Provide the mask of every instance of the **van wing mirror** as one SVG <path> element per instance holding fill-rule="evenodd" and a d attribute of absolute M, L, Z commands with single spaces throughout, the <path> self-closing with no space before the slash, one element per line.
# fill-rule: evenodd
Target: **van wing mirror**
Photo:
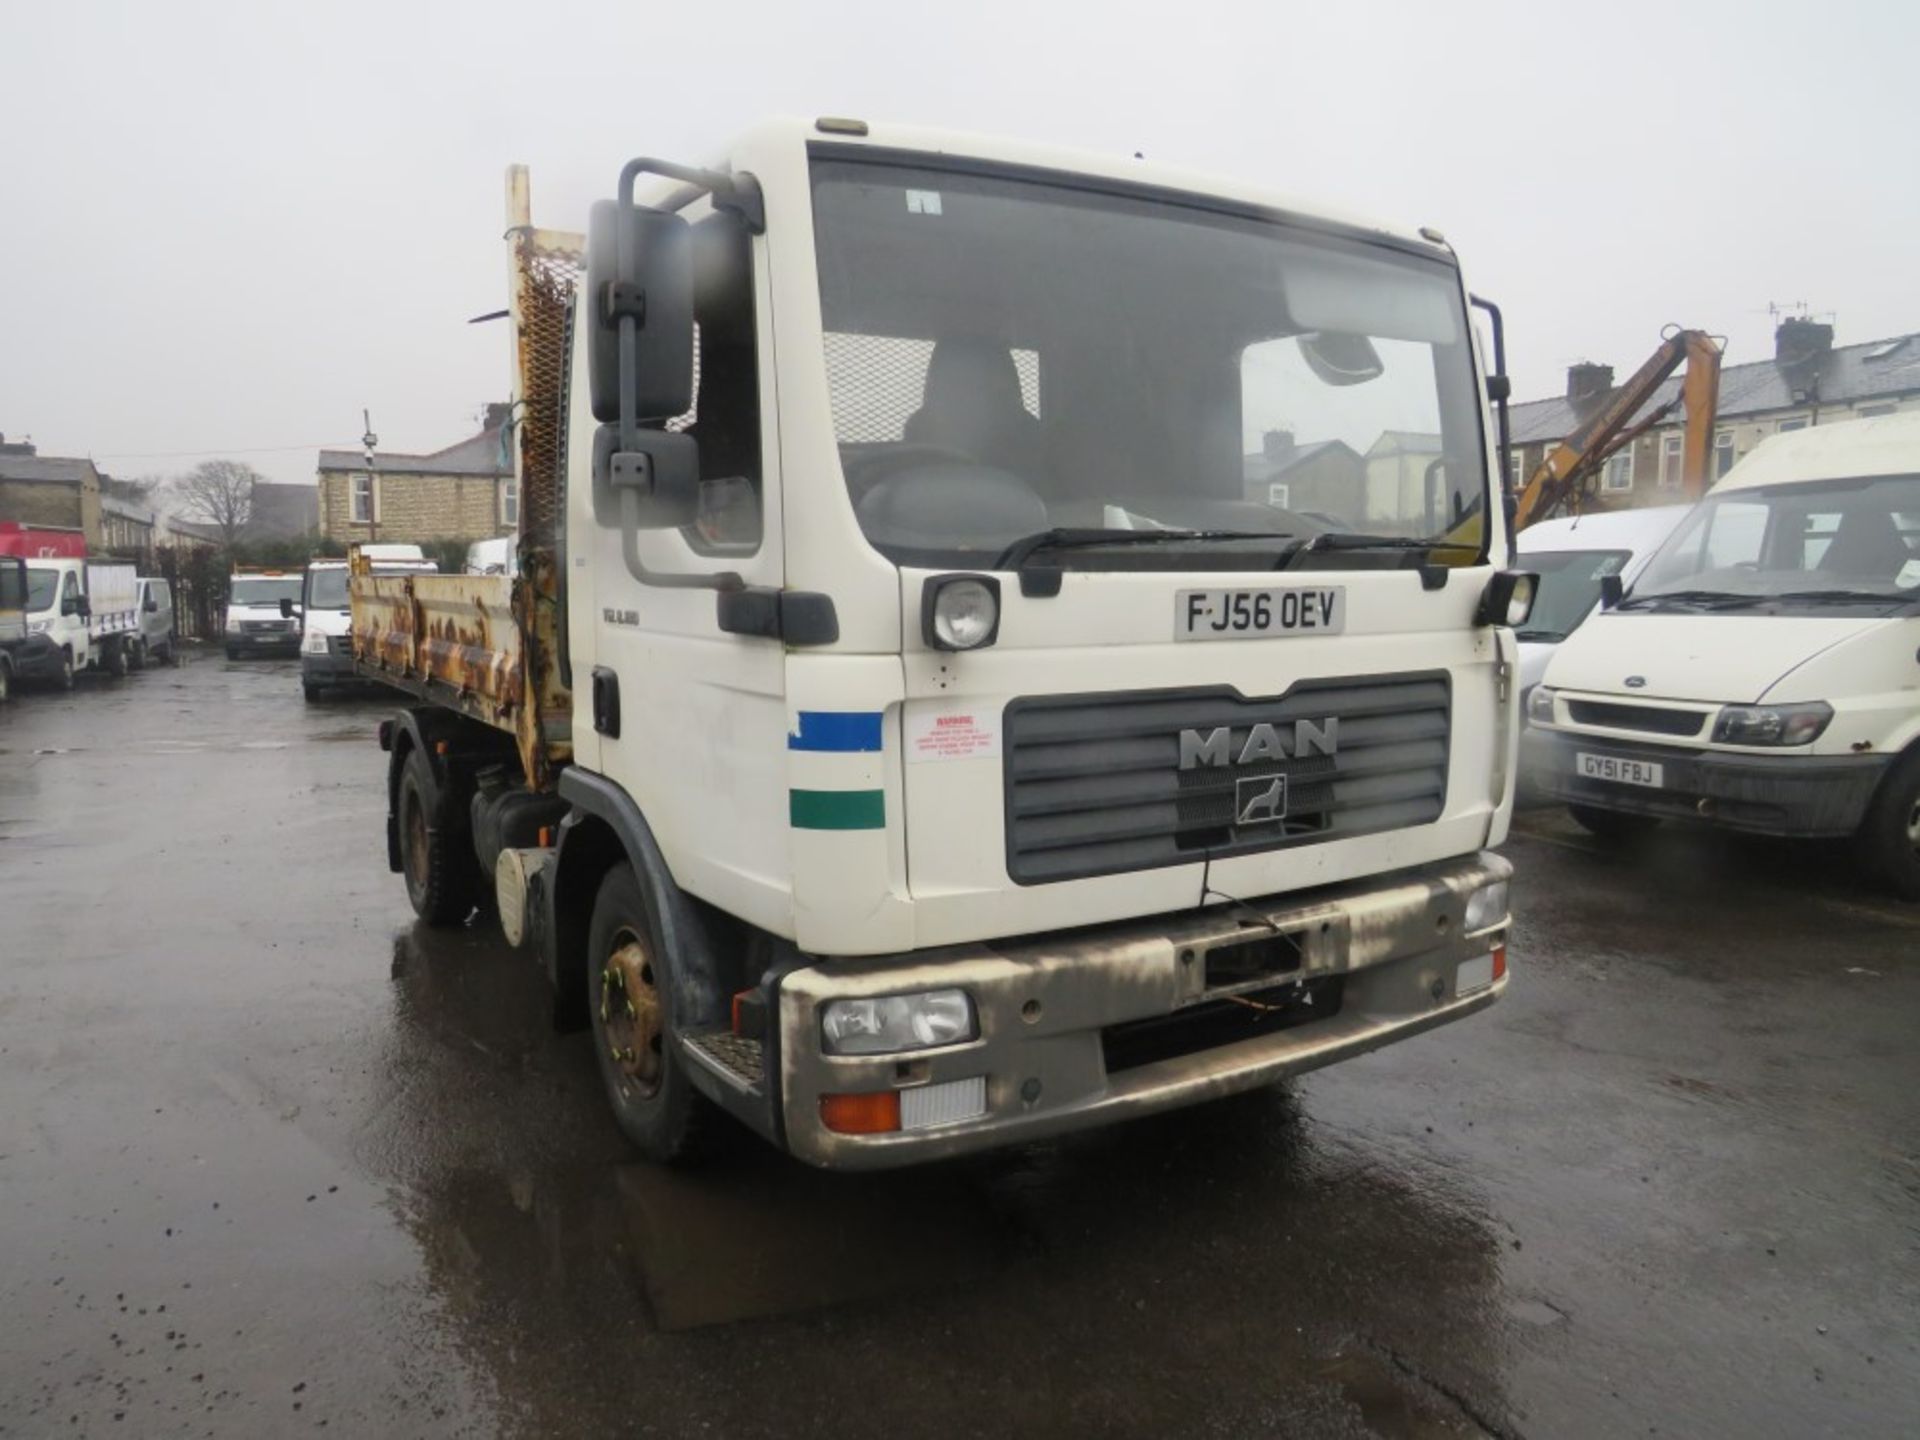
<path fill-rule="evenodd" d="M 293 619 L 297 610 L 291 598 L 281 597 L 278 603 L 280 616 L 284 619 Z M 150 600 L 148 609 L 158 608 Z"/>
<path fill-rule="evenodd" d="M 1624 594 L 1624 581 L 1622 575 L 1616 572 L 1601 576 L 1599 586 L 1600 603 L 1603 610 L 1610 610 L 1619 604 Z"/>
<path fill-rule="evenodd" d="M 144 599 L 143 610 L 147 613 L 157 613 L 160 607 L 156 596 L 150 593 Z"/>
<path fill-rule="evenodd" d="M 693 263 L 690 225 L 682 216 L 615 201 L 600 201 L 590 210 L 584 300 L 588 332 L 591 409 L 599 422 L 666 420 L 691 409 L 693 392 Z"/>

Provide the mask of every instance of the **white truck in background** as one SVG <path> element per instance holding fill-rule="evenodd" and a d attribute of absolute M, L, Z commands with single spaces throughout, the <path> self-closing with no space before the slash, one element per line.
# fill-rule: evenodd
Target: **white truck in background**
<path fill-rule="evenodd" d="M 21 678 L 49 678 L 62 688 L 71 688 L 75 674 L 92 668 L 116 675 L 127 673 L 140 632 L 140 593 L 136 568 L 130 564 L 62 557 L 29 559 L 27 563 L 27 639 L 21 654 Z"/>
<path fill-rule="evenodd" d="M 224 624 L 224 647 L 228 661 L 264 656 L 291 657 L 300 653 L 300 625 L 283 610 L 286 603 L 299 603 L 303 584 L 303 572 L 275 570 L 235 570 L 230 577 Z"/>
<path fill-rule="evenodd" d="M 426 923 L 462 923 L 490 888 L 508 941 L 534 950 L 552 984 L 556 1022 L 588 1027 L 613 1113 L 644 1155 L 675 1159 L 715 1111 L 818 1166 L 889 1167 L 1086 1128 L 1275 1082 L 1476 1013 L 1505 990 L 1509 863 L 1499 856 L 1514 796 L 1516 638 L 1533 580 L 1515 571 L 1487 402 L 1507 389 L 1480 352 L 1458 260 L 1440 233 L 1337 217 L 1247 184 L 972 136 L 828 119 L 756 129 L 711 169 L 634 159 L 581 236 L 532 226 L 522 171 L 510 180 L 519 574 L 384 577 L 354 564 L 351 639 L 358 672 L 418 697 L 381 727 L 389 784 L 388 859 Z M 1249 492 L 1248 453 L 1283 422 L 1305 443 L 1337 439 L 1355 462 L 1289 494 L 1290 511 Z"/>
<path fill-rule="evenodd" d="M 354 671 L 350 640 L 349 559 L 312 560 L 306 569 L 298 603 L 282 599 L 278 607 L 283 618 L 298 624 L 300 635 L 301 681 L 305 700 L 316 703 L 330 686 L 361 683 Z M 373 574 L 437 573 L 437 563 L 426 558 L 420 545 L 407 543 L 368 543 L 353 547 Z"/>

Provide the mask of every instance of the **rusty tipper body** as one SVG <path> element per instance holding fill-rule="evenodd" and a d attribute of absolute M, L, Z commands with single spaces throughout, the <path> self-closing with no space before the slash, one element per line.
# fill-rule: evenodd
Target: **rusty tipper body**
<path fill-rule="evenodd" d="M 1467 1016 L 1505 988 L 1508 865 L 1500 857 L 1514 783 L 1513 635 L 1531 580 L 1512 571 L 1487 396 L 1505 391 L 1480 354 L 1456 257 L 1439 235 L 1324 214 L 1267 192 L 1142 164 L 825 119 L 755 130 L 711 169 L 638 158 L 581 236 L 533 227 L 522 172 L 509 184 L 519 568 L 516 576 L 355 575 L 351 635 L 357 669 L 424 700 L 388 721 L 390 858 L 425 920 L 459 921 L 490 891 L 508 939 L 540 957 L 560 1024 L 588 1025 L 613 1111 L 644 1154 L 673 1160 L 721 1113 L 817 1165 L 887 1166 L 1075 1129 L 1271 1082 Z M 1295 475 L 1282 462 L 1300 447 L 1331 458 Z"/>

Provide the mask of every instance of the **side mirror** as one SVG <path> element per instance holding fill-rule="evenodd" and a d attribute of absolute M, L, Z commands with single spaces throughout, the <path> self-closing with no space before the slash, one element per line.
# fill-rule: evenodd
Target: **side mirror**
<path fill-rule="evenodd" d="M 283 597 L 278 602 L 280 615 L 284 619 L 294 619 L 297 610 L 290 598 Z M 149 608 L 155 608 L 150 600 Z"/>
<path fill-rule="evenodd" d="M 68 596 L 61 599 L 60 614 L 64 617 L 78 616 L 81 612 L 81 600 L 76 596 Z"/>
<path fill-rule="evenodd" d="M 673 529 L 692 523 L 699 513 L 699 446 L 691 436 L 659 430 L 638 429 L 629 447 L 621 448 L 618 425 L 606 424 L 596 429 L 592 469 L 592 494 L 595 523 L 605 528 L 620 528 L 626 524 L 630 506 L 636 528 L 648 530 Z"/>
<path fill-rule="evenodd" d="M 623 420 L 623 401 L 633 421 L 664 420 L 684 413 L 692 407 L 694 349 L 693 312 L 694 287 L 691 230 L 682 216 L 602 200 L 592 207 L 589 221 L 585 285 L 582 296 L 588 338 L 591 406 L 595 419 L 606 424 Z"/>
<path fill-rule="evenodd" d="M 1624 596 L 1624 583 L 1622 575 L 1616 572 L 1601 576 L 1599 591 L 1602 610 L 1614 608 Z"/>
<path fill-rule="evenodd" d="M 149 593 L 144 600 L 143 610 L 147 613 L 157 613 L 160 608 L 156 597 Z"/>
<path fill-rule="evenodd" d="M 88 597 L 82 595 L 76 599 L 76 613 L 81 619 L 90 620 L 92 616 L 90 601 Z"/>

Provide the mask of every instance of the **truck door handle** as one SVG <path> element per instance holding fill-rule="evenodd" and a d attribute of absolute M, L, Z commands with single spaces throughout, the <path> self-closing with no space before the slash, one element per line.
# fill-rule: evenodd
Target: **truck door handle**
<path fill-rule="evenodd" d="M 595 731 L 609 738 L 618 738 L 620 734 L 620 705 L 618 677 L 616 672 L 604 666 L 594 666 L 591 675 L 591 696 L 593 727 Z"/>

